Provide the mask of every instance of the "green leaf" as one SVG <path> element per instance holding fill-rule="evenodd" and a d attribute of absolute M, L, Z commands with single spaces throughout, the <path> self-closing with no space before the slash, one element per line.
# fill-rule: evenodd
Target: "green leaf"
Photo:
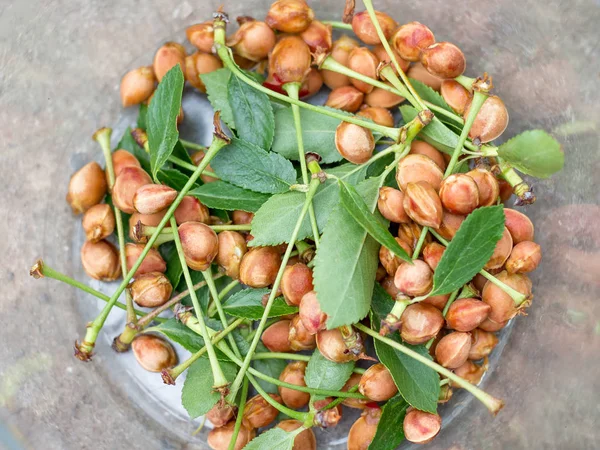
<path fill-rule="evenodd" d="M 375 348 L 378 358 L 389 370 L 398 388 L 399 392 L 408 403 L 418 409 L 432 413 L 436 413 L 440 388 L 438 374 L 432 369 L 387 345 L 375 339 Z M 371 322 L 375 330 L 379 330 L 380 324 L 394 306 L 395 302 L 377 282 L 375 286 L 372 304 Z M 429 351 L 424 345 L 416 346 L 403 343 L 407 347 L 430 359 Z M 398 343 L 402 343 L 398 333 L 387 336 Z"/>
<path fill-rule="evenodd" d="M 309 361 L 306 369 L 305 378 L 306 385 L 311 388 L 338 391 L 343 387 L 351 375 L 355 365 L 353 361 L 342 363 L 335 363 L 325 358 L 318 349 L 315 349 Z"/>
<path fill-rule="evenodd" d="M 296 183 L 296 172 L 291 162 L 276 153 L 266 151 L 249 142 L 234 137 L 230 144 L 223 148 L 211 161 L 212 168 L 218 174 L 222 180 L 243 188 L 257 192 L 274 194 L 288 191 L 291 185 Z"/>
<path fill-rule="evenodd" d="M 255 212 L 269 199 L 269 195 L 259 193 L 238 187 L 229 183 L 222 181 L 217 181 L 208 183 L 189 191 L 188 195 L 196 196 L 203 204 L 212 209 L 230 210 L 241 210 L 251 212 Z"/>
<path fill-rule="evenodd" d="M 422 99 L 442 108 L 450 112 L 454 113 L 454 110 L 449 106 L 441 95 L 430 87 L 426 85 L 420 81 L 411 78 L 410 80 L 411 84 L 417 93 Z"/>
<path fill-rule="evenodd" d="M 175 145 L 173 150 L 172 155 L 177 157 L 190 164 L 194 164 L 187 150 L 179 140 L 178 140 Z M 188 170 L 183 168 L 180 170 Z"/>
<path fill-rule="evenodd" d="M 174 169 L 163 168 L 159 171 L 157 175 L 157 179 L 162 183 L 180 192 L 188 181 L 189 181 L 189 177 L 178 170 Z M 195 183 L 194 186 L 198 186 Z"/>
<path fill-rule="evenodd" d="M 213 379 L 210 362 L 204 355 L 193 363 L 188 370 L 187 374 L 183 387 L 181 397 L 182 404 L 192 419 L 205 414 L 220 400 L 220 394 L 213 389 Z M 237 372 L 237 366 L 230 362 L 220 362 L 220 365 L 227 380 L 232 382 Z"/>
<path fill-rule="evenodd" d="M 147 331 L 151 331 L 158 332 L 164 335 L 169 339 L 175 342 L 183 347 L 187 350 L 193 353 L 197 352 L 204 347 L 205 343 L 202 337 L 192 331 L 180 322 L 174 318 L 171 318 L 164 322 L 163 322 L 156 326 L 147 329 Z"/>
<path fill-rule="evenodd" d="M 454 149 L 458 143 L 458 135 L 453 132 L 436 117 L 419 133 L 419 138 L 427 142 L 439 150 L 449 154 L 453 153 Z M 400 106 L 400 111 L 405 122 L 409 122 L 417 116 L 417 110 L 413 107 L 408 105 Z"/>
<path fill-rule="evenodd" d="M 288 193 L 274 195 L 262 205 L 253 218 L 251 233 L 254 238 L 248 245 L 252 246 L 277 245 L 288 241 L 299 217 L 306 197 L 304 193 L 293 191 Z M 323 231 L 331 213 L 339 202 L 339 186 L 334 180 L 330 179 L 320 186 L 313 199 L 313 204 L 319 230 Z M 360 182 L 364 178 L 365 170 L 360 170 L 351 175 L 347 175 L 357 166 L 350 164 L 346 164 L 327 170 L 328 173 L 340 177 L 352 184 Z M 296 240 L 302 240 L 313 234 L 309 218 L 307 214 L 302 223 Z"/>
<path fill-rule="evenodd" d="M 324 164 L 340 161 L 343 159 L 335 146 L 335 133 L 337 128 L 340 123 L 339 119 L 334 118 L 309 110 L 302 108 L 300 112 L 300 118 L 302 126 L 303 140 L 305 153 L 316 153 L 320 155 Z M 291 107 L 276 110 L 275 117 L 275 134 L 272 150 L 291 160 L 298 160 L 299 154 L 293 115 Z M 339 113 L 341 110 L 334 110 Z"/>
<path fill-rule="evenodd" d="M 167 265 L 167 269 L 165 274 L 171 283 L 173 287 L 177 286 L 180 280 L 183 271 L 177 250 L 175 244 L 172 242 L 167 242 L 159 247 L 160 252 Z"/>
<path fill-rule="evenodd" d="M 354 187 L 339 179 L 341 204 L 360 226 L 382 245 L 389 249 L 393 253 L 401 259 L 412 264 L 411 257 L 402 248 L 397 242 L 389 231 L 376 217 L 369 209 Z"/>
<path fill-rule="evenodd" d="M 264 312 L 264 307 L 262 303 L 263 296 L 270 294 L 270 289 L 262 288 L 264 289 L 244 289 L 231 296 L 223 304 L 223 310 L 228 314 L 233 316 L 255 320 L 259 320 L 262 316 Z M 293 314 L 298 311 L 298 307 L 288 306 L 282 297 L 278 297 L 274 302 L 268 317 L 276 317 L 289 314 Z"/>
<path fill-rule="evenodd" d="M 314 285 L 321 308 L 328 316 L 327 325 L 329 329 L 358 322 L 368 314 L 378 262 L 379 245 L 353 218 L 346 209 L 339 204 L 332 213 L 323 232 L 321 243 L 315 259 L 314 276 Z M 382 181 L 379 177 L 369 179 L 358 185 L 358 191 L 365 201 L 369 210 L 373 211 L 377 205 L 378 191 Z"/>
<path fill-rule="evenodd" d="M 262 433 L 257 437 L 250 441 L 242 450 L 292 450 L 294 447 L 294 443 L 295 437 L 303 430 L 300 428 L 291 432 L 287 432 L 280 428 L 275 427 Z"/>
<path fill-rule="evenodd" d="M 257 90 L 234 76 L 229 78 L 228 87 L 228 97 L 234 120 L 237 125 L 237 133 L 240 138 L 257 146 L 262 149 L 269 150 L 273 141 L 275 123 L 274 122 L 274 116 L 268 96 L 264 93 Z"/>
<path fill-rule="evenodd" d="M 543 130 L 530 130 L 519 134 L 503 144 L 498 149 L 498 155 L 503 158 L 518 170 L 526 174 L 539 178 L 546 178 L 563 169 L 564 163 L 564 155 L 559 142 Z"/>
<path fill-rule="evenodd" d="M 145 103 L 141 103 L 139 106 L 139 110 L 137 122 L 137 128 L 142 128 L 140 129 L 146 130 L 147 128 L 147 123 L 148 105 Z"/>
<path fill-rule="evenodd" d="M 260 372 L 278 380 L 281 373 L 287 365 L 287 361 L 282 359 L 258 359 L 252 361 L 252 366 Z M 256 379 L 260 385 L 266 392 L 276 394 L 278 393 L 278 387 L 271 383 L 261 379 Z M 270 352 L 260 341 L 255 352 L 264 353 Z"/>
<path fill-rule="evenodd" d="M 122 149 L 127 151 L 133 154 L 137 158 L 141 165 L 143 169 L 147 172 L 151 172 L 150 158 L 148 154 L 139 146 L 133 138 L 131 134 L 131 129 L 129 126 L 126 130 L 117 146 L 117 149 Z"/>
<path fill-rule="evenodd" d="M 184 77 L 179 65 L 175 65 L 161 80 L 148 109 L 148 127 L 147 132 L 150 151 L 150 157 L 152 168 L 152 176 L 155 177 L 159 169 L 167 162 L 168 158 L 172 153 L 174 147 L 178 140 L 179 136 L 177 125 L 177 117 L 180 111 L 184 81 Z"/>
<path fill-rule="evenodd" d="M 378 424 L 376 433 L 371 443 L 367 450 L 393 450 L 397 448 L 404 439 L 403 424 L 404 418 L 409 404 L 403 399 L 401 395 L 397 395 L 387 401 L 382 408 L 382 413 Z"/>
<path fill-rule="evenodd" d="M 229 102 L 227 89 L 231 73 L 227 68 L 222 68 L 199 76 L 205 85 L 208 99 L 213 107 L 214 111 L 221 111 L 221 118 L 231 129 L 235 129 L 235 124 L 231 107 Z"/>
<path fill-rule="evenodd" d="M 434 273 L 434 283 L 432 291 L 429 296 L 441 295 L 449 293 L 461 287 L 475 276 L 491 258 L 497 243 L 503 235 L 505 218 L 502 205 L 497 206 L 481 207 L 469 214 L 446 249 Z"/>

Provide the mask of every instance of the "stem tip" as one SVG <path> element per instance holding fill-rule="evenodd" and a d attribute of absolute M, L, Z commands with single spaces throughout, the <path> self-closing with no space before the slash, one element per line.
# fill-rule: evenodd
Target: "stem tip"
<path fill-rule="evenodd" d="M 44 278 L 43 270 L 44 264 L 42 259 L 38 259 L 35 264 L 31 267 L 29 274 L 34 278 L 37 279 Z"/>
<path fill-rule="evenodd" d="M 74 356 L 81 361 L 86 362 L 90 362 L 92 358 L 93 354 L 92 350 L 95 344 L 87 342 L 84 340 L 80 345 L 78 341 L 75 341 L 74 348 Z"/>

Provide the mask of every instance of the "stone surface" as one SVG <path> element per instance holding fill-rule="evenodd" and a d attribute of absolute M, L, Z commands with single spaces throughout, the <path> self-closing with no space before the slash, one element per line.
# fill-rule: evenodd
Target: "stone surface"
<path fill-rule="evenodd" d="M 86 318 L 78 312 L 74 290 L 49 280 L 33 281 L 26 270 L 40 255 L 57 269 L 80 276 L 78 249 L 71 246 L 80 226 L 64 201 L 69 174 L 91 159 L 102 160 L 91 134 L 101 126 L 115 123 L 120 113 L 118 86 L 120 76 L 127 70 L 146 61 L 138 60 L 187 25 L 206 19 L 221 1 L 131 0 L 79 1 L 2 0 L 0 7 L 0 176 L 2 239 L 0 243 L 0 284 L 3 288 L 0 315 L 0 420 L 27 449 L 176 449 L 199 448 L 166 429 L 132 404 L 127 394 L 106 375 L 110 368 L 98 360 L 85 365 L 72 357 L 72 343 L 83 336 Z M 458 449 L 545 448 L 598 448 L 596 399 L 600 388 L 598 317 L 600 254 L 598 175 L 598 75 L 600 71 L 597 31 L 600 15 L 598 1 L 480 1 L 444 2 L 424 0 L 414 4 L 396 1 L 376 1 L 377 7 L 394 13 L 399 21 L 419 20 L 431 26 L 439 40 L 449 39 L 460 45 L 468 56 L 470 76 L 486 70 L 494 75 L 497 90 L 511 110 L 510 135 L 532 126 L 554 130 L 563 142 L 567 159 L 565 172 L 551 180 L 536 183 L 539 201 L 527 210 L 537 221 L 537 238 L 546 251 L 542 268 L 533 276 L 536 296 L 528 317 L 518 319 L 499 364 L 485 382 L 486 390 L 505 399 L 507 406 L 494 421 L 465 394 L 449 405 L 473 407 L 443 431 L 433 447 Z M 231 3 L 226 5 L 234 17 L 243 11 L 262 18 L 269 2 L 248 1 Z M 343 1 L 311 2 L 327 18 L 338 19 Z"/>

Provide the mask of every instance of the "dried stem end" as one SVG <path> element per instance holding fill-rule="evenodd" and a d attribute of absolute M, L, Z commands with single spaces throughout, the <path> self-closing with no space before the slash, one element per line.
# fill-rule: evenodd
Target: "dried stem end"
<path fill-rule="evenodd" d="M 44 278 L 43 269 L 44 265 L 42 259 L 40 259 L 36 261 L 36 262 L 31 268 L 29 274 L 35 279 L 37 279 Z"/>
<path fill-rule="evenodd" d="M 91 362 L 93 354 L 92 350 L 95 344 L 88 342 L 84 340 L 80 345 L 78 341 L 75 341 L 74 348 L 74 356 L 81 361 L 86 362 Z"/>

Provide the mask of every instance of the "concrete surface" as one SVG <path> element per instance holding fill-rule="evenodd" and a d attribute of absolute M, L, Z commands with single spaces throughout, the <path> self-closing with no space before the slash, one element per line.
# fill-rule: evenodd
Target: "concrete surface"
<path fill-rule="evenodd" d="M 114 123 L 119 116 L 118 85 L 120 77 L 140 55 L 151 53 L 165 38 L 199 20 L 205 20 L 221 1 L 135 0 L 0 0 L 0 177 L 2 238 L 0 244 L 0 419 L 27 449 L 180 449 L 191 448 L 134 407 L 119 387 L 110 383 L 101 363 L 84 364 L 72 358 L 71 343 L 82 336 L 85 322 L 76 310 L 74 291 L 53 281 L 32 281 L 26 270 L 39 255 L 64 272 L 79 274 L 78 261 L 70 258 L 72 236 L 77 225 L 64 200 L 70 172 L 100 154 L 90 136 L 98 127 Z M 493 422 L 480 407 L 475 407 L 460 424 L 444 431 L 433 448 L 469 449 L 474 448 L 598 448 L 598 410 L 594 400 L 599 392 L 598 337 L 592 330 L 598 314 L 598 237 L 598 77 L 600 73 L 597 28 L 600 17 L 597 1 L 483 2 L 442 2 L 426 0 L 413 4 L 397 1 L 375 2 L 382 10 L 395 11 L 400 21 L 417 20 L 430 24 L 440 39 L 453 39 L 466 51 L 473 74 L 486 69 L 494 73 L 499 92 L 511 107 L 511 133 L 532 125 L 550 129 L 575 121 L 581 129 L 562 138 L 567 154 L 566 172 L 551 181 L 537 183 L 541 200 L 527 211 L 539 219 L 539 239 L 549 248 L 549 259 L 534 279 L 538 293 L 529 318 L 518 321 L 503 359 L 487 388 L 508 401 L 505 411 Z M 230 2 L 226 5 L 234 18 L 241 11 L 263 17 L 265 2 Z M 563 326 L 567 309 L 585 310 L 587 327 L 575 330 Z M 318 2 L 318 8 L 329 8 L 328 18 L 338 18 L 342 1 Z M 554 244 L 557 229 L 568 242 L 567 247 Z"/>

